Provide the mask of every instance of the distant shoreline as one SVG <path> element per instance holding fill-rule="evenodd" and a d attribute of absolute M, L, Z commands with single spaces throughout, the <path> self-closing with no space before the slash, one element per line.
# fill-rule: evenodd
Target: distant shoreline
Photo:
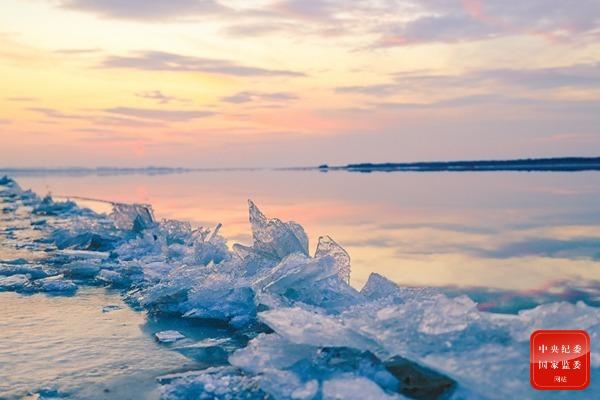
<path fill-rule="evenodd" d="M 334 170 L 343 170 L 351 172 L 392 172 L 401 171 L 408 172 L 412 171 L 423 172 L 450 171 L 448 172 L 487 171 L 554 171 L 558 172 L 593 171 L 600 171 L 600 157 L 563 157 L 561 158 L 541 158 L 506 160 L 490 160 L 456 161 L 419 162 L 405 163 L 361 163 L 330 167 L 326 165 L 322 165 L 318 167 L 321 171 Z"/>
<path fill-rule="evenodd" d="M 82 176 L 92 175 L 105 176 L 138 174 L 146 175 L 182 174 L 196 172 L 269 171 L 306 171 L 317 170 L 322 172 L 335 171 L 359 172 L 363 173 L 380 172 L 485 172 L 491 171 L 558 172 L 600 171 L 600 157 L 561 157 L 559 158 L 536 158 L 505 160 L 438 161 L 424 162 L 408 162 L 396 163 L 392 162 L 380 163 L 360 163 L 330 166 L 325 163 L 319 166 L 299 167 L 288 167 L 270 168 L 264 167 L 200 168 L 162 167 L 151 166 L 147 167 L 100 167 L 96 168 L 78 167 L 36 168 L 0 167 L 0 176 L 7 175 L 59 175 Z"/>

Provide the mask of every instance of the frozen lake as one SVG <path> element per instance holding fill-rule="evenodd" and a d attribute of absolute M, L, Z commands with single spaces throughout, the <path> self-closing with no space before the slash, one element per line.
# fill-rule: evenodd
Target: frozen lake
<path fill-rule="evenodd" d="M 359 290 L 374 271 L 403 286 L 437 286 L 450 295 L 467 294 L 477 302 L 478 309 L 512 313 L 538 305 L 562 301 L 600 305 L 600 174 L 592 172 L 566 173 L 369 173 L 257 170 L 201 172 L 164 175 L 78 175 L 48 174 L 15 176 L 20 185 L 42 195 L 50 192 L 56 197 L 77 196 L 122 202 L 152 204 L 156 217 L 174 219 L 210 227 L 223 222 L 222 234 L 230 246 L 236 242 L 252 244 L 246 199 L 253 199 L 266 214 L 302 224 L 310 240 L 311 255 L 319 235 L 331 235 L 352 257 L 351 285 Z M 153 317 L 128 307 L 118 291 L 84 285 L 73 297 L 0 292 L 3 313 L 0 323 L 0 398 L 19 398 L 29 393 L 40 393 L 42 398 L 120 399 L 159 398 L 157 376 L 208 366 L 153 339 L 154 332 L 176 329 L 193 341 L 233 337 L 233 333 L 224 327 L 175 318 Z M 35 239 L 36 231 L 24 223 L 6 221 L 5 237 L 23 237 L 23 243 Z M 26 249 L 0 245 L 0 260 L 22 257 L 32 260 L 39 257 Z M 101 212 L 110 210 L 110 206 L 100 202 L 78 200 L 79 204 Z M 581 320 L 594 326 L 597 317 L 595 309 L 583 308 Z M 517 357 L 525 357 L 526 346 L 520 337 Z M 490 336 L 503 344 L 503 334 L 495 332 Z M 453 371 L 434 357 L 431 362 Z M 555 317 L 552 310 L 541 315 Z M 531 398 L 542 398 L 530 390 Z"/>
<path fill-rule="evenodd" d="M 72 176 L 60 175 L 17 176 L 21 186 L 42 194 L 82 196 L 116 201 L 152 204 L 157 217 L 191 221 L 194 225 L 212 226 L 223 222 L 222 232 L 229 242 L 251 243 L 247 212 L 247 199 L 252 199 L 267 213 L 285 220 L 294 220 L 306 228 L 312 250 L 319 235 L 330 235 L 348 251 L 352 259 L 352 285 L 362 287 L 371 272 L 377 272 L 403 285 L 446 286 L 472 289 L 471 293 L 490 307 L 506 306 L 508 300 L 514 301 L 516 308 L 557 299 L 598 301 L 594 293 L 600 277 L 600 172 L 561 173 L 551 172 L 370 173 L 256 170 L 245 171 L 198 172 L 163 175 Z M 499 291 L 505 292 L 500 305 L 496 304 Z M 97 204 L 86 203 L 96 209 L 103 208 Z"/>

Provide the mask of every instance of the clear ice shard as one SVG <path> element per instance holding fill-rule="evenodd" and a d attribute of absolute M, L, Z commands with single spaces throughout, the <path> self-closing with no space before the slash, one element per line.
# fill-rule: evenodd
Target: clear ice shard
<path fill-rule="evenodd" d="M 139 204 L 135 204 L 113 203 L 113 210 L 110 216 L 114 222 L 115 226 L 119 229 L 132 231 L 136 232 L 140 232 L 146 229 L 154 227 L 156 224 L 151 206 Z"/>
<path fill-rule="evenodd" d="M 229 362 L 233 365 L 247 372 L 258 374 L 264 371 L 275 369 L 280 370 L 287 369 L 297 362 L 305 358 L 310 353 L 315 351 L 317 347 L 313 345 L 296 344 L 283 339 L 279 334 L 268 334 L 262 333 L 249 342 L 247 346 L 234 352 L 229 358 Z"/>
<path fill-rule="evenodd" d="M 166 331 L 162 331 L 155 333 L 155 336 L 158 341 L 162 343 L 171 343 L 175 342 L 179 340 L 185 339 L 185 336 L 179 332 L 174 330 L 168 330 Z"/>
<path fill-rule="evenodd" d="M 337 347 L 341 346 L 376 352 L 379 348 L 379 344 L 375 341 L 343 323 L 339 319 L 297 307 L 283 308 L 266 311 L 259 313 L 260 320 L 266 324 L 277 333 L 291 343 L 324 347 Z"/>
<path fill-rule="evenodd" d="M 299 290 L 305 285 L 321 281 L 336 274 L 335 261 L 332 257 L 324 257 L 316 259 L 312 259 L 300 253 L 294 253 L 285 258 L 265 276 L 260 279 L 255 283 L 255 287 L 271 292 L 280 294 L 284 294 L 288 289 Z"/>
<path fill-rule="evenodd" d="M 330 256 L 334 259 L 337 272 L 341 280 L 348 284 L 350 283 L 350 275 L 351 271 L 350 262 L 350 257 L 347 252 L 332 239 L 328 236 L 323 236 L 319 238 L 318 245 L 315 254 L 315 258 L 326 256 Z"/>
<path fill-rule="evenodd" d="M 308 256 L 308 239 L 302 227 L 294 222 L 283 222 L 277 218 L 269 219 L 265 216 L 251 200 L 249 200 L 249 220 L 251 225 L 253 240 L 253 248 L 258 251 L 275 257 L 281 259 L 288 255 L 297 252 Z"/>
<path fill-rule="evenodd" d="M 409 299 L 419 299 L 417 298 L 429 299 L 442 293 L 441 291 L 435 288 L 407 287 L 402 287 L 377 273 L 371 273 L 366 283 L 361 290 L 360 294 L 370 301 L 384 302 L 401 303 Z"/>

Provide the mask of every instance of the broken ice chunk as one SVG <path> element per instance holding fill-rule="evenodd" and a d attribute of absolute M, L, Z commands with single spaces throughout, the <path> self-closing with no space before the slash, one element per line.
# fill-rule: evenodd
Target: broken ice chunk
<path fill-rule="evenodd" d="M 311 283 L 306 282 L 288 294 L 288 298 L 308 304 L 319 307 L 327 311 L 328 314 L 340 313 L 349 307 L 361 303 L 362 299 L 358 291 L 340 279 L 338 275 L 334 275 L 326 279 Z"/>
<path fill-rule="evenodd" d="M 188 291 L 197 283 L 204 281 L 206 277 L 211 272 L 200 269 L 196 266 L 191 266 L 184 265 L 173 268 L 167 275 L 161 279 L 157 283 L 146 288 L 139 293 L 139 300 L 140 304 L 146 307 L 164 311 L 168 311 L 164 308 L 178 307 L 179 303 L 184 302 L 187 298 Z"/>
<path fill-rule="evenodd" d="M 300 243 L 302 247 L 302 248 L 306 250 L 306 254 L 308 254 L 309 242 L 308 236 L 301 225 L 293 221 L 290 221 L 286 223 L 287 227 L 292 231 Z"/>
<path fill-rule="evenodd" d="M 162 331 L 155 333 L 155 336 L 158 341 L 162 343 L 172 343 L 185 338 L 185 336 L 179 332 L 174 330 L 168 330 L 166 331 Z"/>
<path fill-rule="evenodd" d="M 126 278 L 119 273 L 111 270 L 106 269 L 102 269 L 98 274 L 96 278 L 99 282 L 111 285 L 115 287 L 126 287 L 130 282 L 130 280 Z"/>
<path fill-rule="evenodd" d="M 62 250 L 55 251 L 57 255 L 62 255 L 68 257 L 76 257 L 82 259 L 106 259 L 110 257 L 110 253 L 105 251 L 99 251 L 81 250 L 66 249 Z"/>
<path fill-rule="evenodd" d="M 323 400 L 363 400 L 365 399 L 376 400 L 408 399 L 407 398 L 396 394 L 387 394 L 376 384 L 372 381 L 366 378 L 358 376 L 348 376 L 346 377 L 336 378 L 328 380 L 323 383 Z"/>
<path fill-rule="evenodd" d="M 18 275 L 16 274 L 28 275 L 32 279 L 38 279 L 47 277 L 48 275 L 43 269 L 43 267 L 39 265 L 15 264 L 6 264 L 0 263 L 0 276 L 5 275 L 5 276 Z"/>
<path fill-rule="evenodd" d="M 9 259 L 1 261 L 5 264 L 16 265 L 23 265 L 28 263 L 28 261 L 26 259 L 22 258 L 17 258 L 15 259 Z"/>
<path fill-rule="evenodd" d="M 170 244 L 176 243 L 183 244 L 187 242 L 192 235 L 192 228 L 190 222 L 183 222 L 175 220 L 171 220 L 163 219 L 160 223 L 160 228 L 165 234 L 167 239 L 167 243 Z"/>
<path fill-rule="evenodd" d="M 151 230 L 146 230 L 140 233 L 139 233 L 137 237 L 121 244 L 115 251 L 116 255 L 122 260 L 133 260 L 145 258 L 149 256 L 161 256 L 161 258 L 168 253 L 168 247 L 166 239 L 163 235 L 158 235 Z"/>
<path fill-rule="evenodd" d="M 173 269 L 173 265 L 166 262 L 160 261 L 153 261 L 145 263 L 141 262 L 140 261 L 139 265 L 143 271 L 144 279 L 149 282 L 158 282 L 164 277 Z"/>
<path fill-rule="evenodd" d="M 200 371 L 190 371 L 177 374 L 172 374 L 157 378 L 160 383 L 165 385 L 162 389 L 162 398 L 166 400 L 203 399 L 223 400 L 228 399 L 251 400 L 261 400 L 269 398 L 267 394 L 260 389 L 257 384 L 258 378 L 244 375 L 237 369 L 230 367 L 217 367 L 215 368 L 210 368 Z"/>
<path fill-rule="evenodd" d="M 279 259 L 269 254 L 258 251 L 252 247 L 242 245 L 236 242 L 233 246 L 233 250 L 238 257 L 243 261 L 244 269 L 245 269 L 244 274 L 247 276 L 254 276 L 264 271 L 271 269 L 278 263 Z"/>
<path fill-rule="evenodd" d="M 6 175 L 4 175 L 0 177 L 0 185 L 8 185 L 13 184 L 16 182 Z"/>
<path fill-rule="evenodd" d="M 511 326 L 511 335 L 515 340 L 524 342 L 529 340 L 530 333 L 538 329 L 549 329 L 563 327 L 575 326 L 579 329 L 591 330 L 594 327 L 600 327 L 600 308 L 589 306 L 582 301 L 579 301 L 575 304 L 564 302 L 559 302 L 541 305 L 532 309 L 519 311 L 518 316 L 523 325 L 515 325 Z M 592 341 L 592 347 L 600 341 Z M 497 319 L 497 315 L 491 314 Z M 592 358 L 594 352 L 592 350 Z"/>
<path fill-rule="evenodd" d="M 33 392 L 29 392 L 27 397 L 23 397 L 23 400 L 56 400 L 65 398 L 69 397 L 69 393 L 59 390 L 58 386 L 54 385 L 43 387 Z"/>
<path fill-rule="evenodd" d="M 9 198 L 13 198 L 17 196 L 23 196 L 27 194 L 31 194 L 31 191 L 23 192 L 23 191 L 16 181 L 5 175 L 0 181 L 0 186 L 4 186 L 4 188 L 0 188 L 0 197 Z"/>
<path fill-rule="evenodd" d="M 315 306 L 322 307 L 332 312 L 338 312 L 344 307 L 359 303 L 361 299 L 357 291 L 339 278 L 337 265 L 334 258 L 328 254 L 317 258 L 307 257 L 296 252 L 284 258 L 277 266 L 259 275 L 254 283 L 254 287 L 257 291 L 261 303 L 267 305 L 263 300 L 276 300 L 275 302 L 269 301 L 267 303 L 278 304 L 277 298 L 265 298 L 264 294 L 273 294 L 284 297 L 290 301 L 298 301 Z"/>
<path fill-rule="evenodd" d="M 296 223 L 292 222 L 285 223 L 278 219 L 267 219 L 265 216 L 251 200 L 249 200 L 249 218 L 252 230 L 253 242 L 254 249 L 277 257 L 281 259 L 288 255 L 297 252 L 308 256 L 308 239 L 302 227 Z"/>
<path fill-rule="evenodd" d="M 309 345 L 290 343 L 277 334 L 268 334 L 262 333 L 249 342 L 247 346 L 234 352 L 229 358 L 229 362 L 233 365 L 253 374 L 259 374 L 266 370 L 275 369 L 287 369 L 295 363 L 300 360 L 315 352 L 317 347 Z"/>
<path fill-rule="evenodd" d="M 431 298 L 442 293 L 439 289 L 433 288 L 409 287 L 402 287 L 383 276 L 377 273 L 371 273 L 366 283 L 360 292 L 367 300 L 377 300 L 388 299 L 394 302 L 403 302 L 409 299 L 413 300 L 418 299 Z"/>
<path fill-rule="evenodd" d="M 419 326 L 417 331 L 430 335 L 437 335 L 465 330 L 472 322 L 480 318 L 476 303 L 471 300 L 468 296 L 460 296 L 451 299 L 445 296 L 440 296 L 435 306 L 425 309 Z"/>
<path fill-rule="evenodd" d="M 50 238 L 56 245 L 58 249 L 71 249 L 98 252 L 104 252 L 112 250 L 119 240 L 120 239 L 104 232 L 77 231 L 73 231 L 65 229 L 57 229 L 51 233 Z"/>
<path fill-rule="evenodd" d="M 400 297 L 401 293 L 399 286 L 393 282 L 388 279 L 377 273 L 371 273 L 368 278 L 367 282 L 361 290 L 360 293 L 368 299 L 371 300 L 375 300 L 387 297 Z"/>
<path fill-rule="evenodd" d="M 336 274 L 334 266 L 334 259 L 331 257 L 326 257 L 315 259 L 297 253 L 289 255 L 285 258 L 274 268 L 256 282 L 255 287 L 274 293 L 283 294 L 289 289 L 297 289 L 303 285 L 312 285 L 317 282 Z"/>
<path fill-rule="evenodd" d="M 369 350 L 375 352 L 380 349 L 378 343 L 372 339 L 346 325 L 338 319 L 305 310 L 299 307 L 284 308 L 266 311 L 259 313 L 260 320 L 266 324 L 285 339 L 293 343 L 325 347 L 338 347 L 342 346 L 365 350 Z"/>
<path fill-rule="evenodd" d="M 71 201 L 58 202 L 54 201 L 50 195 L 48 195 L 42 199 L 42 200 L 33 210 L 34 214 L 42 215 L 55 216 L 67 213 L 77 209 L 77 205 Z"/>
<path fill-rule="evenodd" d="M 110 216 L 117 228 L 123 230 L 128 230 L 136 232 L 140 232 L 146 229 L 154 227 L 156 225 L 151 205 L 115 203 L 113 206 L 113 210 Z"/>
<path fill-rule="evenodd" d="M 32 282 L 33 287 L 40 291 L 47 292 L 54 292 L 66 294 L 71 294 L 77 290 L 77 285 L 73 281 L 65 279 L 63 275 L 57 275 L 46 278 L 38 279 Z"/>
<path fill-rule="evenodd" d="M 325 380 L 350 374 L 364 377 L 374 382 L 383 389 L 391 393 L 398 393 L 401 386 L 399 381 L 384 365 L 373 353 L 346 347 L 327 347 L 321 349 L 313 354 L 309 359 L 310 363 L 310 367 L 306 369 L 306 364 L 299 363 L 291 369 L 301 372 L 320 380 Z"/>
<path fill-rule="evenodd" d="M 215 272 L 207 277 L 201 284 L 197 284 L 188 294 L 187 306 L 190 310 L 184 314 L 184 317 L 208 319 L 217 319 L 227 321 L 239 327 L 245 325 L 256 312 L 256 306 L 254 302 L 254 292 L 251 288 L 235 282 L 236 278 L 228 274 L 217 273 Z"/>
<path fill-rule="evenodd" d="M 15 291 L 23 289 L 29 282 L 29 279 L 27 275 L 19 274 L 9 276 L 0 276 L 0 291 Z"/>
<path fill-rule="evenodd" d="M 260 377 L 259 386 L 266 392 L 272 395 L 274 399 L 309 400 L 315 399 L 319 389 L 319 383 L 315 378 L 304 382 L 299 375 L 291 371 L 281 370 L 266 370 Z"/>
<path fill-rule="evenodd" d="M 218 235 L 218 226 L 206 241 L 195 241 L 193 248 L 193 253 L 194 261 L 199 264 L 206 265 L 212 262 L 218 264 L 226 260 L 230 257 L 229 251 L 226 244 L 226 240 L 222 236 Z"/>
<path fill-rule="evenodd" d="M 349 284 L 350 280 L 351 267 L 350 262 L 350 257 L 348 253 L 332 239 L 328 236 L 323 236 L 319 238 L 318 245 L 315 254 L 315 258 L 327 255 L 331 256 L 335 261 L 335 266 L 341 279 L 345 282 Z"/>
<path fill-rule="evenodd" d="M 220 339 L 206 339 L 199 342 L 175 348 L 173 349 L 187 357 L 206 364 L 215 365 L 223 365 L 227 364 L 227 359 L 236 347 L 232 340 L 227 338 Z"/>
<path fill-rule="evenodd" d="M 66 275 L 72 278 L 80 279 L 84 279 L 93 278 L 97 275 L 101 268 L 100 263 L 93 260 L 78 260 L 65 264 L 62 268 L 62 272 Z"/>

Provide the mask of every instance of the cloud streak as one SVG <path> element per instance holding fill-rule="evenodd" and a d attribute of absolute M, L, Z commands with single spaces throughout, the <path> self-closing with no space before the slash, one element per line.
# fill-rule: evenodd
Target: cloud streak
<path fill-rule="evenodd" d="M 511 242 L 503 244 L 494 249 L 489 250 L 479 250 L 474 252 L 481 256 L 496 258 L 529 257 L 533 256 L 576 259 L 589 258 L 596 260 L 600 260 L 600 252 L 598 249 L 600 246 L 600 238 L 596 237 L 580 237 L 572 239 L 564 240 L 546 238 L 530 238 L 520 241 Z"/>
<path fill-rule="evenodd" d="M 504 110 L 516 107 L 530 107 L 536 109 L 542 109 L 548 111 L 552 110 L 559 111 L 561 110 L 572 113 L 593 113 L 600 105 L 600 100 L 560 100 L 531 98 L 527 97 L 506 96 L 494 94 L 483 94 L 481 95 L 474 95 L 453 97 L 437 101 L 421 103 L 399 102 L 376 102 L 370 103 L 370 107 L 376 109 L 400 110 L 423 109 L 463 108 L 487 106 L 491 105 L 498 106 L 502 105 Z"/>
<path fill-rule="evenodd" d="M 204 118 L 216 115 L 216 112 L 206 111 L 171 110 L 125 107 L 116 107 L 103 110 L 110 114 L 125 115 L 123 116 L 168 122 L 183 122 L 201 118 Z"/>
<path fill-rule="evenodd" d="M 397 74 L 392 82 L 368 85 L 344 86 L 334 89 L 339 93 L 352 93 L 375 96 L 391 96 L 407 90 L 414 90 L 450 88 L 488 88 L 495 85 L 517 87 L 533 90 L 548 90 L 564 88 L 600 88 L 600 63 L 590 63 L 558 67 L 531 69 L 491 69 L 470 71 L 460 75 L 417 75 Z"/>
<path fill-rule="evenodd" d="M 136 93 L 135 96 L 142 98 L 155 101 L 159 104 L 168 104 L 175 101 L 180 102 L 188 102 L 188 100 L 186 99 L 168 95 L 159 90 L 151 90 L 153 91 L 148 91 Z"/>
<path fill-rule="evenodd" d="M 59 49 L 54 51 L 54 53 L 61 55 L 79 55 L 92 54 L 96 53 L 101 52 L 101 49 L 97 48 L 78 48 L 76 49 Z"/>
<path fill-rule="evenodd" d="M 220 14 L 229 10 L 225 7 L 214 0 L 170 0 L 168 1 L 160 0 L 63 0 L 58 4 L 63 8 L 78 11 L 88 12 L 96 14 L 102 17 L 148 21 L 167 20 L 192 16 L 199 16 Z"/>
<path fill-rule="evenodd" d="M 491 39 L 511 35 L 531 35 L 543 37 L 549 40 L 569 40 L 589 35 L 597 36 L 600 23 L 597 17 L 600 12 L 600 3 L 595 0 L 578 0 L 576 6 L 565 0 L 457 0 L 453 1 L 431 0 L 387 0 L 383 1 L 355 0 L 350 4 L 344 0 L 277 0 L 260 3 L 223 2 L 218 0 L 131 0 L 59 0 L 59 6 L 66 9 L 90 13 L 107 18 L 126 19 L 144 22 L 189 20 L 207 16 L 224 24 L 223 32 L 237 37 L 260 36 L 277 33 L 287 33 L 298 36 L 316 35 L 325 36 L 341 36 L 374 35 L 378 37 L 372 45 L 364 48 L 394 47 L 436 42 L 448 43 Z"/>
<path fill-rule="evenodd" d="M 195 72 L 213 74 L 247 77 L 298 77 L 305 76 L 304 73 L 286 70 L 270 69 L 246 66 L 232 61 L 199 57 L 181 55 L 167 52 L 153 51 L 146 51 L 130 56 L 111 56 L 106 59 L 98 66 L 102 68 L 121 68 L 154 71 L 166 71 Z"/>
<path fill-rule="evenodd" d="M 567 40 L 576 35 L 593 34 L 600 26 L 600 22 L 597 17 L 600 13 L 600 3 L 594 0 L 579 0 L 576 5 L 559 0 L 469 0 L 455 1 L 424 0 L 417 2 L 412 2 L 422 15 L 404 23 L 390 23 L 383 32 L 375 47 L 391 47 L 434 42 L 451 42 L 482 40 L 501 36 L 523 34 L 542 36 L 550 40 Z"/>
<path fill-rule="evenodd" d="M 228 103 L 236 104 L 240 104 L 252 102 L 272 102 L 277 103 L 293 101 L 299 98 L 294 93 L 285 92 L 269 92 L 247 91 L 242 91 L 229 96 L 222 97 L 221 100 Z"/>
<path fill-rule="evenodd" d="M 179 110 L 128 107 L 123 106 L 119 107 L 114 107 L 101 110 L 92 110 L 99 113 L 94 114 L 90 113 L 78 114 L 66 113 L 52 108 L 40 107 L 32 107 L 27 110 L 41 114 L 51 120 L 76 120 L 89 122 L 97 125 L 124 126 L 156 126 L 162 123 L 177 122 L 185 122 L 201 118 L 210 117 L 217 114 L 211 111 Z"/>

